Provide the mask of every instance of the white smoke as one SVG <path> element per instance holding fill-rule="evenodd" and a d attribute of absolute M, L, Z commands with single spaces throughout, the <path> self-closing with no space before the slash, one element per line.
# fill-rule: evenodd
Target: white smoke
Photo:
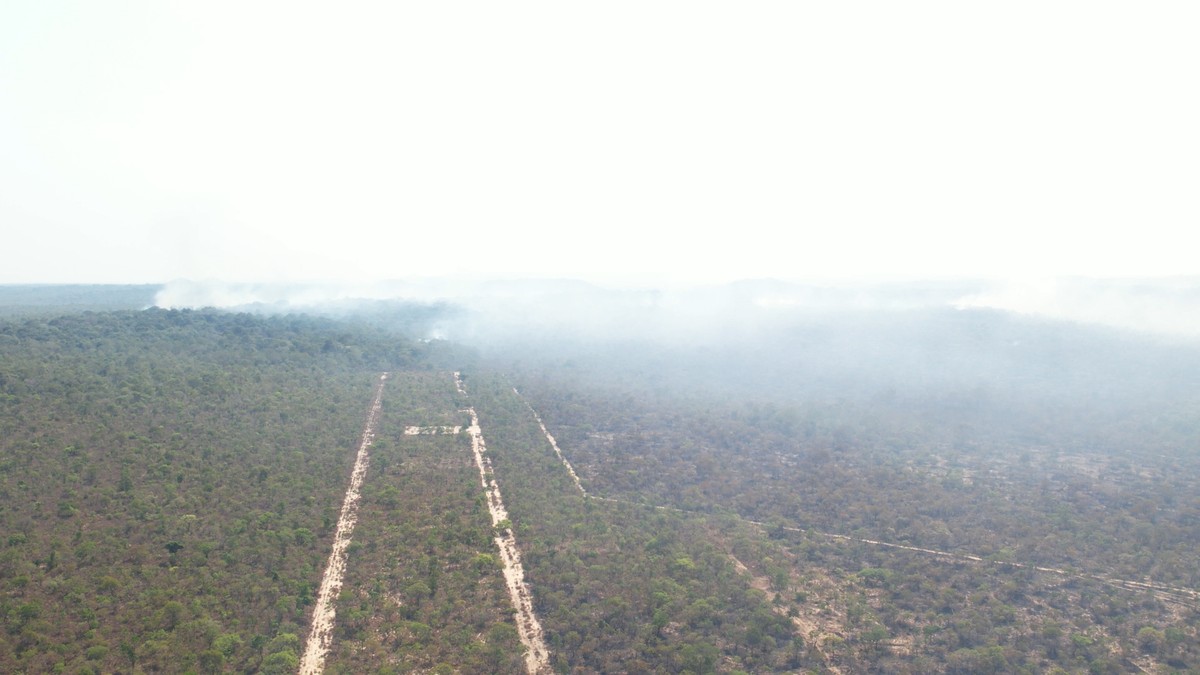
<path fill-rule="evenodd" d="M 176 280 L 165 284 L 155 297 L 155 306 L 166 309 L 201 308 L 209 307 L 227 309 L 254 307 L 266 307 L 278 310 L 305 310 L 347 301 L 404 299 L 424 302 L 465 297 L 470 295 L 470 282 L 439 280 L 358 282 L 318 282 L 300 283 L 278 282 L 245 283 L 210 280 L 204 281 Z"/>
<path fill-rule="evenodd" d="M 654 335 L 672 340 L 681 336 L 752 332 L 796 312 L 919 310 L 925 308 L 991 309 L 1189 339 L 1200 337 L 1200 276 L 1152 279 L 1045 278 L 989 282 L 910 282 L 890 284 L 813 285 L 771 281 L 754 281 L 667 291 L 607 289 L 581 282 L 558 280 L 524 281 L 482 281 L 431 279 L 353 283 L 240 283 L 178 280 L 165 284 L 154 303 L 161 308 L 238 308 L 277 312 L 320 310 L 341 303 L 368 300 L 399 300 L 423 303 L 448 302 L 469 310 L 475 321 L 492 331 L 506 327 L 517 331 L 562 329 L 599 335 L 631 337 Z"/>
<path fill-rule="evenodd" d="M 1187 338 L 1200 337 L 1200 277 L 1172 277 L 1174 278 L 1105 280 L 1074 278 L 1051 278 L 1016 280 L 996 285 L 993 289 L 962 297 L 953 304 L 960 309 L 987 308 L 1176 337 Z"/>

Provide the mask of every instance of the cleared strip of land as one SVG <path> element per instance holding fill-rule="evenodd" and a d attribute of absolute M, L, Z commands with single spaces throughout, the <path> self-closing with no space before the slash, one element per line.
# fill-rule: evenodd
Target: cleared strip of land
<path fill-rule="evenodd" d="M 346 567 L 347 553 L 357 516 L 361 488 L 369 463 L 369 448 L 373 440 L 382 407 L 382 396 L 388 375 L 385 371 L 380 377 L 374 399 L 364 428 L 360 445 L 338 521 L 332 550 L 320 585 L 312 619 L 311 627 L 299 668 L 300 675 L 317 675 L 323 672 L 325 659 L 331 645 L 335 616 L 334 603 L 341 589 Z"/>
<path fill-rule="evenodd" d="M 470 435 L 473 450 L 495 531 L 495 542 L 500 552 L 506 584 L 515 610 L 519 637 L 526 650 L 525 659 L 527 671 L 532 675 L 539 675 L 553 672 L 549 663 L 549 651 L 544 639 L 543 629 L 533 609 L 532 595 L 525 581 L 520 553 L 502 500 L 500 491 L 493 474 L 490 459 L 485 455 L 486 448 L 477 414 L 472 406 L 465 410 L 470 414 L 471 424 L 467 431 Z M 460 375 L 456 371 L 455 380 L 459 394 L 467 394 Z"/>
<path fill-rule="evenodd" d="M 462 426 L 405 426 L 404 435 L 440 435 L 445 434 L 452 435 L 459 434 L 462 430 Z"/>

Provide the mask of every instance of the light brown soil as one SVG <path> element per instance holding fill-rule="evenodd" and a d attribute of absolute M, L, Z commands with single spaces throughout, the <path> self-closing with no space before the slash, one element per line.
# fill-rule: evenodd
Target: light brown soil
<path fill-rule="evenodd" d="M 318 675 L 323 672 L 325 658 L 330 648 L 335 618 L 334 603 L 340 591 L 345 573 L 348 548 L 356 521 L 361 488 L 369 463 L 369 448 L 373 440 L 381 409 L 382 396 L 388 373 L 382 373 L 368 417 L 337 525 L 333 546 L 319 589 L 313 614 L 311 627 L 299 668 L 300 675 Z"/>
<path fill-rule="evenodd" d="M 453 435 L 461 433 L 463 427 L 459 426 L 406 426 L 404 429 L 404 435 L 439 435 L 446 434 Z"/>
<path fill-rule="evenodd" d="M 505 580 L 515 612 L 519 639 L 526 649 L 525 658 L 527 671 L 532 675 L 547 675 L 553 672 L 549 662 L 549 651 L 544 639 L 543 629 L 534 611 L 531 592 L 525 581 L 520 553 L 511 527 L 500 527 L 502 523 L 507 523 L 508 515 L 502 501 L 500 490 L 495 480 L 476 412 L 473 407 L 467 409 L 472 422 L 467 430 L 471 437 L 472 447 L 481 478 L 481 484 L 487 497 L 488 507 L 496 533 L 495 542 L 500 552 Z M 460 394 L 466 395 L 466 391 L 459 374 L 455 373 L 456 386 Z"/>

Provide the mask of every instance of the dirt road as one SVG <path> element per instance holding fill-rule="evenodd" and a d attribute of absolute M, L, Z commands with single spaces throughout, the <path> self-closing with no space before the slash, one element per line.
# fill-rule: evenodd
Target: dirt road
<path fill-rule="evenodd" d="M 543 629 L 534 611 L 531 592 L 525 581 L 521 558 L 512 529 L 508 526 L 508 515 L 502 501 L 500 490 L 495 480 L 476 412 L 472 406 L 465 410 L 470 414 L 471 424 L 467 430 L 471 438 L 472 447 L 487 500 L 495 533 L 494 539 L 501 556 L 504 577 L 515 612 L 519 639 L 526 650 L 525 657 L 527 672 L 533 675 L 547 675 L 553 672 L 549 662 L 549 651 L 544 639 Z M 466 390 L 459 373 L 455 372 L 455 381 L 458 392 L 466 396 Z"/>
<path fill-rule="evenodd" d="M 346 568 L 347 552 L 357 517 L 361 486 L 369 464 L 369 451 L 380 416 L 382 396 L 388 373 L 383 373 L 380 377 L 373 402 L 364 428 L 360 445 L 340 514 L 331 553 L 320 585 L 309 633 L 299 669 L 300 675 L 318 675 L 323 672 L 325 659 L 331 644 L 335 615 L 334 603 L 341 589 Z"/>

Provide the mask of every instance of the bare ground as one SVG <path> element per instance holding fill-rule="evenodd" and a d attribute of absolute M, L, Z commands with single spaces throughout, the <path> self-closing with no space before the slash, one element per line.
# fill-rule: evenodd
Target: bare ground
<path fill-rule="evenodd" d="M 334 603 L 341 589 L 346 568 L 347 552 L 357 517 L 361 486 L 369 464 L 369 448 L 374 438 L 375 430 L 379 420 L 382 396 L 388 373 L 383 373 L 380 378 L 366 424 L 338 521 L 332 550 L 320 585 L 309 633 L 299 669 L 300 675 L 318 675 L 323 672 L 324 663 L 331 644 L 335 617 Z"/>
<path fill-rule="evenodd" d="M 472 420 L 467 430 L 470 435 L 474 454 L 496 534 L 495 541 L 500 552 L 505 580 L 515 612 L 519 639 L 526 649 L 525 658 L 527 671 L 532 675 L 547 675 L 553 672 L 549 663 L 549 651 L 544 639 L 543 629 L 534 611 L 531 592 L 525 581 L 521 558 L 512 529 L 500 525 L 508 521 L 507 512 L 503 504 L 499 488 L 495 480 L 476 412 L 473 408 L 466 408 Z M 459 393 L 465 395 L 466 391 L 459 374 L 455 373 L 456 386 Z"/>
<path fill-rule="evenodd" d="M 406 426 L 404 429 L 404 435 L 438 435 L 447 434 L 452 435 L 459 434 L 462 430 L 462 426 Z"/>

